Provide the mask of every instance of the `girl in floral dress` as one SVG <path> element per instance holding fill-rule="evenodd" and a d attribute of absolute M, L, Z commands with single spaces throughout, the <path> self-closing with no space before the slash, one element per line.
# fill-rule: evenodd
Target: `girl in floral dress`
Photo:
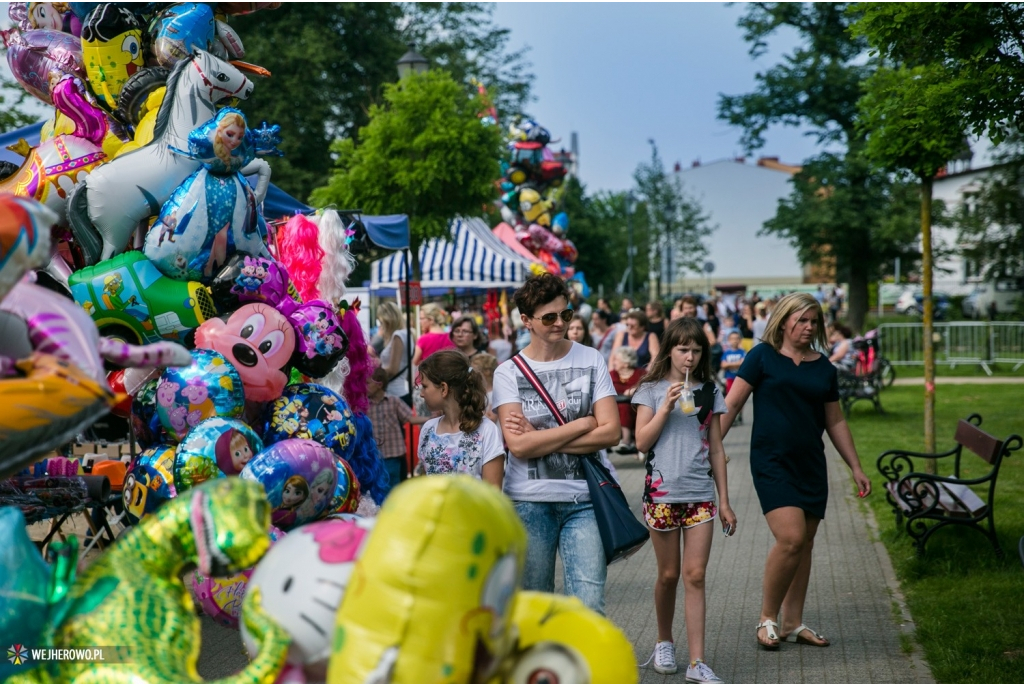
<path fill-rule="evenodd" d="M 713 526 L 705 525 L 720 515 L 726 536 L 735 532 L 736 518 L 729 504 L 725 458 L 718 415 L 727 412 L 726 404 L 713 379 L 710 364 L 709 343 L 698 319 L 686 317 L 673 320 L 666 330 L 662 345 L 631 401 L 637 407 L 636 444 L 639 451 L 646 453 L 647 474 L 643 502 L 644 517 L 649 527 L 658 565 L 658 579 L 655 584 L 655 604 L 659 637 L 652 657 L 656 671 L 668 675 L 677 671 L 672 630 L 677 587 L 681 569 L 685 591 L 685 616 L 690 660 L 686 675 L 687 682 L 722 682 L 704 661 L 705 577 L 713 535 Z M 717 489 L 718 505 L 713 501 Z"/>
<path fill-rule="evenodd" d="M 419 368 L 421 380 L 421 397 L 432 412 L 441 412 L 441 415 L 426 422 L 421 430 L 419 456 L 426 474 L 467 473 L 501 488 L 504 474 L 505 452 L 500 432 L 496 425 L 484 416 L 487 400 L 482 377 L 470 364 L 466 356 L 457 350 L 441 350 L 426 358 Z"/>

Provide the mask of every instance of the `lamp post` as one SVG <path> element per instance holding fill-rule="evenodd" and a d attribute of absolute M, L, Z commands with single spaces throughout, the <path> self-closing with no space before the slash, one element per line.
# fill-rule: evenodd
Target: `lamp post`
<path fill-rule="evenodd" d="M 628 238 L 628 262 L 627 273 L 629 274 L 628 281 L 628 289 L 629 297 L 632 299 L 634 295 L 634 277 L 633 264 L 635 249 L 633 242 L 633 234 L 632 215 L 634 199 L 632 191 L 628 191 L 626 198 L 626 211 Z"/>
<path fill-rule="evenodd" d="M 407 377 L 410 397 L 413 389 L 412 348 L 410 343 L 412 339 L 411 332 L 411 306 L 410 302 L 411 286 L 410 282 L 412 277 L 407 250 L 403 257 L 403 269 L 405 274 L 404 303 L 406 317 L 407 331 L 405 348 Z M 408 44 L 408 51 L 397 60 L 396 67 L 400 81 L 413 74 L 422 75 L 430 69 L 430 62 L 423 56 L 415 51 L 413 44 Z"/>
<path fill-rule="evenodd" d="M 409 43 L 408 50 L 396 63 L 398 73 L 400 81 L 408 76 L 414 74 L 420 75 L 426 73 L 429 69 L 430 65 L 429 60 L 415 51 L 413 44 Z"/>

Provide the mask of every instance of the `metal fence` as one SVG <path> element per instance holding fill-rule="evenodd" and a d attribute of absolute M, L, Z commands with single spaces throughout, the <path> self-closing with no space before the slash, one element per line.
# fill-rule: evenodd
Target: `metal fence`
<path fill-rule="evenodd" d="M 934 324 L 933 337 L 936 364 L 947 364 L 952 368 L 958 365 L 979 365 L 991 376 L 990 363 L 1014 364 L 1013 370 L 1020 368 L 1024 363 L 1024 322 L 950 322 Z M 895 366 L 923 365 L 923 324 L 918 323 L 880 324 L 879 333 L 881 355 Z"/>

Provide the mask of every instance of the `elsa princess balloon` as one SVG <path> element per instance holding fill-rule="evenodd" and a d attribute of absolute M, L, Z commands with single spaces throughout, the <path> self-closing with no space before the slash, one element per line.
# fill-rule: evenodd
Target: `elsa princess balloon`
<path fill-rule="evenodd" d="M 255 144 L 243 114 L 235 108 L 225 108 L 190 134 L 188 151 L 172 149 L 176 153 L 201 162 L 202 166 L 179 186 L 164 205 L 146 237 L 144 253 L 164 275 L 177 280 L 196 280 L 209 284 L 227 260 L 237 251 L 259 256 L 270 256 L 265 243 L 266 224 L 258 208 L 259 198 L 250 187 L 242 173 L 257 167 L 261 177 L 257 192 L 269 182 L 269 165 L 255 158 Z"/>

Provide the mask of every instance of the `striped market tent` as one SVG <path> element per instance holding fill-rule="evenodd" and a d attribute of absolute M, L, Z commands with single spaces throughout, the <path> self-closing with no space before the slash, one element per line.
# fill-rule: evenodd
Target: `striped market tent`
<path fill-rule="evenodd" d="M 496 238 L 483 220 L 478 218 L 466 219 L 458 218 L 451 223 L 451 239 L 432 239 L 420 246 L 421 288 L 476 288 L 519 287 L 531 273 L 531 261 L 525 259 Z M 398 288 L 399 281 L 405 280 L 407 259 L 403 259 L 404 250 L 372 263 L 371 290 Z"/>

